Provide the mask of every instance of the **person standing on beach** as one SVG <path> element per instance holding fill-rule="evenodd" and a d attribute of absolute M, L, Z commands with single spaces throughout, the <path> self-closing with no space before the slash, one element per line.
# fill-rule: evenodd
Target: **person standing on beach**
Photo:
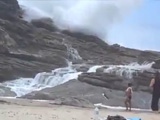
<path fill-rule="evenodd" d="M 125 104 L 127 112 L 129 107 L 129 111 L 131 111 L 131 102 L 133 90 L 132 89 L 132 84 L 130 83 L 128 83 L 128 86 L 125 92 L 126 93 L 126 97 Z"/>
<path fill-rule="evenodd" d="M 155 76 L 156 77 L 152 79 L 150 83 L 150 87 L 152 88 L 152 98 L 151 107 L 152 111 L 158 111 L 159 109 L 158 102 L 159 104 L 160 94 L 160 73 L 158 72 L 156 72 Z"/>

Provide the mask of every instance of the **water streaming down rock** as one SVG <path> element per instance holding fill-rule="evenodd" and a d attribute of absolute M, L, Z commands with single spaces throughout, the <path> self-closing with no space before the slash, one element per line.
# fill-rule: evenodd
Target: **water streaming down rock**
<path fill-rule="evenodd" d="M 64 68 L 60 68 L 56 69 L 49 73 L 43 72 L 44 73 L 39 73 L 34 77 L 36 78 L 21 78 L 13 81 L 5 82 L 1 85 L 11 88 L 11 90 L 17 94 L 17 97 L 24 95 L 33 91 L 38 91 L 48 87 L 54 87 L 58 85 L 62 84 L 69 81 L 70 80 L 77 79 L 78 75 L 82 74 L 80 73 L 82 72 L 77 72 L 76 70 L 72 68 L 72 64 L 69 64 L 69 66 Z"/>
<path fill-rule="evenodd" d="M 62 68 L 60 68 L 56 69 L 49 73 L 45 72 L 39 73 L 34 77 L 36 78 L 22 78 L 15 80 L 2 83 L 2 87 L 3 86 L 7 87 L 11 89 L 11 91 L 15 92 L 17 95 L 17 97 L 19 97 L 29 93 L 33 91 L 38 91 L 48 87 L 54 87 L 58 85 L 62 84 L 69 81 L 70 80 L 77 79 L 79 74 L 83 73 L 81 72 L 77 72 L 77 70 L 72 66 L 72 62 L 69 62 L 67 59 L 68 67 Z M 63 40 L 63 44 L 67 47 L 67 49 L 69 60 L 74 61 L 78 60 L 82 60 L 82 59 L 77 50 L 72 47 L 73 46 L 65 42 L 65 40 Z"/>
<path fill-rule="evenodd" d="M 108 68 L 104 69 L 104 72 L 107 73 L 113 73 L 117 75 L 122 76 L 127 78 L 132 79 L 133 75 L 136 75 L 138 71 L 139 72 L 144 72 L 142 71 L 147 70 L 151 69 L 151 68 L 154 63 L 154 62 L 150 63 L 144 63 L 141 65 L 137 63 L 132 63 L 128 65 L 109 65 Z"/>
<path fill-rule="evenodd" d="M 18 97 L 19 97 L 34 91 L 38 91 L 48 87 L 54 87 L 61 84 L 68 82 L 70 80 L 76 79 L 79 77 L 77 76 L 83 73 L 81 72 L 77 72 L 76 68 L 74 68 L 72 67 L 72 63 L 69 63 L 68 67 L 56 69 L 49 73 L 45 72 L 39 73 L 34 77 L 36 78 L 22 78 L 15 80 L 2 83 L 2 85 L 6 87 L 11 88 L 12 91 L 16 93 Z M 97 72 L 96 71 L 96 70 L 105 66 L 109 67 L 105 69 L 104 68 L 104 72 L 109 73 L 115 73 L 116 75 L 123 76 L 128 78 L 132 78 L 132 75 L 137 72 L 142 72 L 145 70 L 146 70 L 150 69 L 153 63 L 145 63 L 141 65 L 140 65 L 137 63 L 132 63 L 128 65 L 97 65 L 92 67 L 86 72 L 91 73 Z"/>
<path fill-rule="evenodd" d="M 99 68 L 101 68 L 105 65 L 96 65 L 98 66 L 94 66 L 90 68 L 87 72 L 89 73 L 93 72 L 97 72 L 95 71 Z"/>
<path fill-rule="evenodd" d="M 82 57 L 81 57 L 76 49 L 72 47 L 73 46 L 68 43 L 66 43 L 65 39 L 63 39 L 63 43 L 67 48 L 68 55 L 69 59 L 73 60 L 71 61 L 82 60 Z"/>

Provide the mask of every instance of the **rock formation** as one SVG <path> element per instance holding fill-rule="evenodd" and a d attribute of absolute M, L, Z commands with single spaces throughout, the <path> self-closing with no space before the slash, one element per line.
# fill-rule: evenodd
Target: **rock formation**
<path fill-rule="evenodd" d="M 34 20 L 30 23 L 23 20 L 21 16 L 23 12 L 20 8 L 18 4 L 17 0 L 0 0 L 0 5 L 1 9 L 0 14 L 0 61 L 1 64 L 0 69 L 0 75 L 1 81 L 14 79 L 21 77 L 33 77 L 36 73 L 44 71 L 49 71 L 59 67 L 67 66 L 66 59 L 70 59 L 67 50 L 66 44 L 71 46 L 78 51 L 79 54 L 82 58 L 84 63 L 90 61 L 90 63 L 95 64 L 125 64 L 133 62 L 142 62 L 146 61 L 150 62 L 154 60 L 159 58 L 160 53 L 156 52 L 152 53 L 153 52 L 142 51 L 125 48 L 117 45 L 110 46 L 98 38 L 93 36 L 86 35 L 79 33 L 74 33 L 67 31 L 61 31 L 56 28 L 52 23 L 51 19 L 46 18 L 39 20 Z M 118 57 L 120 59 L 114 59 Z M 74 60 L 75 64 L 77 62 Z"/>
<path fill-rule="evenodd" d="M 152 68 L 159 69 L 160 69 L 160 59 L 159 59 L 157 60 L 156 60 L 152 67 Z"/>
<path fill-rule="evenodd" d="M 114 45 L 109 45 L 97 37 L 76 32 L 71 32 L 67 30 L 62 31 L 58 29 L 52 20 L 48 18 L 37 20 L 33 20 L 29 22 L 23 20 L 23 13 L 26 11 L 22 11 L 18 4 L 17 0 L 0 0 L 0 67 L 0 81 L 12 80 L 21 77 L 34 77 L 36 73 L 43 72 L 47 72 L 58 68 L 67 66 L 67 61 L 71 61 L 75 64 L 80 64 L 85 63 L 87 67 L 79 68 L 77 69 L 86 71 L 89 65 L 123 65 L 128 64 L 133 62 L 142 63 L 147 62 L 149 63 L 155 61 L 155 63 L 152 67 L 156 69 L 160 69 L 160 53 L 151 51 L 142 51 L 123 47 L 116 44 Z M 94 103 L 102 101 L 105 101 L 101 99 L 102 88 L 115 91 L 113 93 L 109 93 L 111 96 L 111 101 L 114 99 L 116 101 L 117 97 L 112 96 L 121 92 L 120 95 L 124 92 L 120 91 L 125 89 L 129 79 L 122 76 L 120 76 L 103 72 L 103 70 L 100 70 L 95 73 L 84 73 L 78 77 L 79 82 L 75 84 L 73 83 L 67 84 L 68 88 L 58 87 L 52 88 L 47 92 L 54 95 L 50 96 L 43 93 L 43 90 L 36 96 L 31 93 L 33 95 L 23 96 L 26 98 L 54 99 L 58 97 L 64 97 L 67 95 L 61 102 L 67 101 L 69 105 L 73 99 L 75 104 L 79 104 L 79 100 L 84 104 L 89 102 Z M 151 91 L 147 87 L 151 78 L 153 77 L 154 69 L 147 71 L 139 72 L 135 75 L 133 77 L 131 81 L 133 82 L 135 91 L 139 91 L 149 92 Z M 108 102 L 107 104 L 112 105 L 116 103 L 116 102 Z M 95 98 L 92 94 L 94 93 L 98 95 Z M 62 96 L 58 96 L 59 92 L 61 92 Z M 116 104 L 118 105 L 122 105 L 122 102 Z M 78 95 L 78 97 L 71 98 L 76 95 Z M 140 104 L 135 103 L 135 107 Z M 86 88 L 83 90 L 84 84 Z M 74 87 L 78 85 L 82 87 Z M 101 92 L 98 92 L 94 89 L 96 89 Z M 91 95 L 93 97 L 87 97 Z M 94 86 L 99 86 L 95 88 Z M 55 92 L 50 92 L 53 90 Z M 82 91 L 85 93 L 81 93 Z M 149 93 L 142 93 L 145 94 Z"/>

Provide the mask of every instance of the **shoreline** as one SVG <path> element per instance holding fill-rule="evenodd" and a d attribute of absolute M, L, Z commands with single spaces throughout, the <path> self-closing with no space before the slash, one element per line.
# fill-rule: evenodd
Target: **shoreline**
<path fill-rule="evenodd" d="M 23 120 L 29 120 L 27 119 L 34 120 L 93 120 L 94 118 L 94 108 L 93 108 L 85 107 L 87 108 L 73 106 L 59 105 L 51 104 L 54 102 L 52 101 L 42 101 L 22 99 L 16 99 L 6 98 L 2 97 L 4 98 L 0 98 L 0 119 L 11 120 Z M 138 111 L 134 111 L 134 110 L 130 112 L 128 111 L 120 110 L 116 109 L 112 109 L 100 108 L 100 118 L 107 118 L 108 115 L 119 115 L 123 116 L 127 118 L 137 117 L 142 119 L 143 120 L 158 120 L 159 118 L 159 114 L 152 112 Z"/>
<path fill-rule="evenodd" d="M 0 97 L 0 104 L 4 102 L 5 103 L 14 104 L 22 106 L 33 106 L 42 107 L 57 106 L 61 106 L 81 108 L 85 108 L 92 109 L 90 108 L 95 109 L 93 108 L 97 107 L 101 109 L 107 110 L 120 111 L 125 111 L 125 107 L 117 106 L 111 106 L 100 103 L 94 104 L 93 107 L 85 106 L 82 107 L 70 105 L 60 104 L 57 103 L 53 100 L 41 100 L 31 99 L 27 99 L 12 97 Z M 136 108 L 132 108 L 132 112 L 151 112 L 152 114 L 152 110 L 150 109 L 144 109 Z"/>

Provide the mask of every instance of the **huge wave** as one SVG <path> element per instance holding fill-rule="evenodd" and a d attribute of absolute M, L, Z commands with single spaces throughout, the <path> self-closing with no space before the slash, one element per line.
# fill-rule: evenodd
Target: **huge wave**
<path fill-rule="evenodd" d="M 137 49 L 146 50 L 160 50 L 159 47 L 160 42 L 158 41 L 159 37 L 159 29 L 152 27 L 150 28 L 146 27 L 152 25 L 152 24 L 158 15 L 155 7 L 154 11 L 153 8 L 154 6 L 160 3 L 153 1 L 148 2 L 144 0 L 18 0 L 21 7 L 25 10 L 25 14 L 24 19 L 28 21 L 45 17 L 49 17 L 53 19 L 55 24 L 62 29 L 66 29 L 72 31 L 76 31 L 97 36 L 105 41 L 110 44 L 114 44 L 117 43 L 123 46 Z M 148 20 L 148 16 L 151 16 L 152 13 L 157 16 L 153 16 Z M 150 21 L 148 24 L 144 21 Z M 150 2 L 154 4 L 150 5 Z"/>
<path fill-rule="evenodd" d="M 57 26 L 62 29 L 68 29 L 71 31 L 76 31 L 97 36 L 103 39 L 103 40 L 107 40 L 108 32 L 111 28 L 113 24 L 117 23 L 123 20 L 123 18 L 133 10 L 140 4 L 142 0 L 46 0 L 48 1 L 44 0 L 39 1 L 35 0 L 25 0 L 27 1 L 22 0 L 18 0 L 21 5 L 25 5 L 27 7 L 23 7 L 26 11 L 25 19 L 29 21 L 33 19 L 36 19 L 44 17 L 48 17 L 52 18 Z"/>

